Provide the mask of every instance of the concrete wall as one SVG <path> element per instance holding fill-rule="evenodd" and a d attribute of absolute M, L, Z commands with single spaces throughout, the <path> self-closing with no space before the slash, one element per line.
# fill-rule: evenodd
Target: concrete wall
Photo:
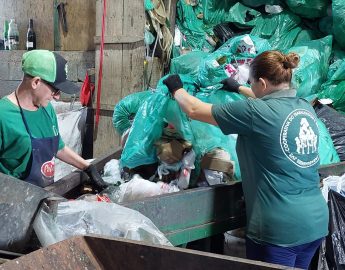
<path fill-rule="evenodd" d="M 26 52 L 22 50 L 15 51 L 0 51 L 0 98 L 10 93 L 15 90 L 19 83 L 22 78 L 23 74 L 21 70 L 21 62 L 22 54 Z M 81 85 L 81 81 L 83 81 L 85 76 L 86 69 L 93 68 L 95 67 L 95 51 L 58 51 L 58 53 L 65 58 L 68 62 L 68 79 L 77 82 Z"/>

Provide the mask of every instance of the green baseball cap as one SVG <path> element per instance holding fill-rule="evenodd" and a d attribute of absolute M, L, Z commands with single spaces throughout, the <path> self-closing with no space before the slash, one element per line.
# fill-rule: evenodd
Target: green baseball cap
<path fill-rule="evenodd" d="M 47 50 L 33 50 L 23 54 L 22 61 L 22 71 L 26 74 L 33 77 L 39 77 L 50 85 L 54 88 L 59 90 L 67 94 L 75 94 L 80 91 L 80 87 L 75 84 L 67 79 L 67 61 L 60 55 L 54 52 Z"/>

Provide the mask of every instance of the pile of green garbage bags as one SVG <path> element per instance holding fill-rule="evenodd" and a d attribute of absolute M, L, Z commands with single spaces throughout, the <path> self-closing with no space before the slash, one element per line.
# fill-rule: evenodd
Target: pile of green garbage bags
<path fill-rule="evenodd" d="M 178 0 L 177 6 L 176 24 L 183 37 L 178 45 L 175 41 L 174 57 L 171 59 L 170 74 L 179 74 L 187 91 L 201 100 L 213 104 L 236 101 L 246 97 L 236 93 L 229 93 L 222 90 L 220 82 L 229 76 L 228 67 L 238 68 L 247 66 L 255 56 L 267 50 L 276 49 L 285 52 L 297 52 L 300 57 L 300 65 L 294 70 L 292 80 L 299 96 L 309 100 L 329 98 L 333 100 L 333 108 L 345 114 L 345 1 L 341 0 L 244 0 L 240 1 L 226 0 Z M 121 166 L 131 168 L 158 162 L 155 143 L 162 136 L 164 127 L 169 124 L 177 130 L 179 137 L 191 143 L 196 156 L 196 172 L 202 156 L 216 148 L 220 148 L 228 152 L 235 165 L 235 179 L 241 179 L 235 147 L 236 143 L 236 135 L 225 136 L 217 127 L 190 119 L 184 114 L 163 83 L 164 76 L 159 82 L 155 91 L 146 91 L 133 94 L 120 101 L 115 108 L 113 122 L 115 128 L 120 135 L 128 131 L 128 137 L 121 158 Z M 323 123 L 319 120 L 320 140 L 319 150 L 321 165 L 339 162 L 339 158 L 327 129 Z M 234 33 L 230 32 L 227 41 L 215 38 L 215 30 L 218 26 L 237 29 Z M 244 40 L 250 40 L 250 46 L 244 50 L 239 49 Z"/>

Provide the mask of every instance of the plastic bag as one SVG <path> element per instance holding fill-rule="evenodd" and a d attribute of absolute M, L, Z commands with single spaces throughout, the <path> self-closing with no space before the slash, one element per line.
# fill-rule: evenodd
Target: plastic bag
<path fill-rule="evenodd" d="M 168 104 L 170 98 L 165 94 L 157 91 L 144 101 L 142 105 L 139 109 L 135 118 L 134 117 L 133 125 L 130 131 L 121 156 L 121 166 L 123 167 L 134 168 L 141 165 L 152 164 L 157 162 L 156 150 L 153 146 L 155 141 L 157 141 L 161 136 L 164 124 L 163 118 L 164 118 Z"/>
<path fill-rule="evenodd" d="M 328 201 L 328 196 L 329 190 L 331 190 L 335 191 L 344 196 L 345 196 L 345 174 L 341 176 L 330 176 L 326 178 L 323 179 L 323 182 L 322 193 L 326 201 Z"/>
<path fill-rule="evenodd" d="M 336 192 L 337 191 L 330 190 L 328 195 L 329 197 L 328 208 L 329 206 L 330 217 L 329 228 L 330 232 L 322 246 L 320 250 L 320 258 L 319 263 L 318 270 L 339 269 L 345 269 L 345 229 L 344 231 L 345 223 L 345 197 Z"/>
<path fill-rule="evenodd" d="M 112 159 L 105 164 L 102 179 L 106 182 L 110 184 L 116 184 L 118 185 L 123 183 L 123 181 L 121 178 L 121 174 L 119 165 L 119 161 L 115 159 Z"/>
<path fill-rule="evenodd" d="M 268 4 L 271 5 L 278 4 L 281 2 L 278 0 L 243 0 L 241 1 L 244 5 L 252 7 L 259 7 L 259 6 Z"/>
<path fill-rule="evenodd" d="M 202 0 L 203 14 L 203 20 L 205 24 L 214 25 L 218 24 L 225 21 L 231 7 L 231 6 L 237 2 L 236 0 Z"/>
<path fill-rule="evenodd" d="M 85 131 L 87 108 L 83 106 L 82 108 L 57 114 L 57 118 L 58 122 L 60 135 L 65 144 L 74 151 L 79 154 L 82 154 L 82 144 Z M 75 168 L 75 167 L 62 161 L 58 159 L 55 159 L 55 168 L 54 181 L 58 181 L 58 180 L 71 173 Z"/>
<path fill-rule="evenodd" d="M 292 12 L 302 17 L 311 18 L 317 18 L 326 16 L 328 4 L 329 0 L 285 0 L 286 4 L 288 5 Z"/>
<path fill-rule="evenodd" d="M 333 109 L 328 106 L 323 105 L 319 105 L 314 108 L 319 119 L 325 124 L 333 142 L 335 150 L 336 150 L 341 161 L 345 161 L 345 115 L 342 114 Z"/>
<path fill-rule="evenodd" d="M 340 162 L 340 160 L 332 141 L 330 134 L 329 134 L 327 129 L 323 123 L 319 118 L 317 122 L 319 130 L 319 150 L 318 148 L 320 160 L 320 165 L 327 165 Z"/>
<path fill-rule="evenodd" d="M 345 49 L 345 2 L 342 0 L 332 0 L 332 8 L 333 28 L 334 37 L 343 49 L 344 47 Z"/>
<path fill-rule="evenodd" d="M 278 14 L 271 14 L 260 17 L 256 20 L 256 26 L 252 29 L 251 34 L 268 40 L 273 49 L 284 50 L 288 49 L 292 46 L 303 41 L 308 41 L 312 39 L 312 35 L 307 31 L 303 30 L 301 26 L 301 19 L 297 16 L 288 11 L 284 11 Z"/>
<path fill-rule="evenodd" d="M 228 64 L 232 64 L 235 66 L 241 65 L 249 62 L 258 54 L 271 48 L 269 44 L 266 40 L 250 35 L 243 35 L 241 36 L 237 36 L 229 40 L 225 43 L 217 50 L 213 53 L 208 55 L 201 63 L 199 70 L 198 81 L 202 87 L 207 87 L 212 86 L 217 84 L 224 79 L 228 77 L 225 69 Z"/>
<path fill-rule="evenodd" d="M 332 44 L 332 39 L 331 35 L 321 39 L 303 43 L 289 49 L 287 52 L 294 52 L 299 54 L 300 58 L 300 63 L 298 67 L 294 70 L 292 80 L 292 84 L 296 87 L 297 91 L 297 95 L 301 97 L 306 97 L 318 92 L 322 83 L 326 80 L 328 68 L 329 59 L 331 54 Z"/>
<path fill-rule="evenodd" d="M 171 59 L 170 72 L 172 74 L 181 74 L 188 75 L 194 78 L 195 79 L 197 79 L 200 64 L 203 59 L 209 55 L 209 53 L 201 51 L 193 51 L 189 53 L 175 58 Z"/>
<path fill-rule="evenodd" d="M 118 102 L 114 109 L 112 121 L 113 121 L 113 125 L 116 131 L 121 135 L 127 130 L 131 127 L 133 121 L 136 114 L 143 102 L 153 93 L 149 91 L 142 91 L 144 92 L 139 92 L 131 94 L 125 97 Z"/>
<path fill-rule="evenodd" d="M 108 195 L 111 200 L 118 203 L 127 202 L 138 200 L 149 197 L 156 196 L 169 193 L 178 192 L 179 188 L 173 184 L 169 184 L 161 182 L 157 182 L 157 183 L 146 180 L 142 178 L 138 175 L 134 175 L 130 181 L 120 185 L 118 189 L 116 189 L 109 194 Z"/>
<path fill-rule="evenodd" d="M 163 245 L 172 246 L 167 239 L 147 217 L 136 211 L 113 203 L 97 202 L 90 202 L 79 200 L 75 201 L 60 202 L 49 208 L 45 202 L 37 215 L 34 222 L 34 229 L 39 240 L 43 247 L 45 247 L 76 235 L 96 234 L 102 236 L 119 237 L 139 241 L 143 241 Z"/>

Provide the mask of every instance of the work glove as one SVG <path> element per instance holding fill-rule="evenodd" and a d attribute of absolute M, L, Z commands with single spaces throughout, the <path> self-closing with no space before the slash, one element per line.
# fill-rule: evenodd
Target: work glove
<path fill-rule="evenodd" d="M 104 182 L 102 178 L 98 172 L 95 165 L 92 164 L 83 171 L 89 176 L 89 178 L 90 184 L 94 186 L 99 192 L 106 188 L 108 185 L 108 184 Z"/>
<path fill-rule="evenodd" d="M 164 78 L 163 82 L 167 87 L 169 91 L 171 94 L 172 96 L 175 92 L 175 91 L 181 88 L 183 88 L 183 84 L 178 74 L 172 74 L 174 75 L 169 75 L 165 80 Z"/>
<path fill-rule="evenodd" d="M 241 85 L 234 79 L 230 77 L 228 78 L 221 81 L 221 82 L 223 85 L 222 89 L 227 91 L 232 92 L 239 93 L 239 88 Z"/>

